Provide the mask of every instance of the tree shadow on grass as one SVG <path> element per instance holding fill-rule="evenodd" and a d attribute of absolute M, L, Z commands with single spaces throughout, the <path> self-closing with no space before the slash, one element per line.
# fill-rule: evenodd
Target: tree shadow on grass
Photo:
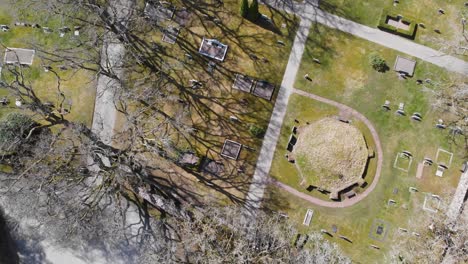
<path fill-rule="evenodd" d="M 276 34 L 281 35 L 283 35 L 282 34 L 281 30 L 277 27 L 271 19 L 263 15 L 260 15 L 257 19 L 253 20 L 249 19 L 249 21 L 259 26 Z"/>

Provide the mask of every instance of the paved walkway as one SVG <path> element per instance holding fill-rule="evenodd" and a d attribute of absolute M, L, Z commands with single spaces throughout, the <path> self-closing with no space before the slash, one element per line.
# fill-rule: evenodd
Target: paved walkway
<path fill-rule="evenodd" d="M 255 172 L 246 199 L 246 207 L 252 213 L 259 208 L 264 194 L 264 190 L 268 181 L 269 176 L 268 176 L 282 125 L 286 111 L 289 98 L 292 91 L 295 78 L 297 74 L 305 47 L 306 42 L 312 22 L 310 19 L 305 18 L 301 20 L 296 36 L 293 43 L 292 49 L 283 79 L 272 114 L 268 128 L 265 135 L 257 163 Z"/>
<path fill-rule="evenodd" d="M 332 14 L 318 8 L 318 0 L 306 0 L 302 3 L 298 3 L 290 0 L 263 0 L 263 3 L 288 12 L 293 13 L 329 27 L 337 29 L 386 47 L 409 55 L 431 63 L 450 71 L 459 73 L 464 75 L 468 75 L 468 62 L 438 51 L 402 37 L 360 24 Z"/>
<path fill-rule="evenodd" d="M 463 206 L 464 200 L 465 197 L 468 191 L 468 171 L 467 171 L 461 175 L 455 194 L 447 212 L 447 216 L 449 221 L 455 221 L 460 213 Z"/>
<path fill-rule="evenodd" d="M 92 131 L 97 134 L 104 144 L 112 144 L 112 140 L 114 132 L 114 126 L 117 114 L 117 111 L 115 105 L 115 92 L 121 88 L 121 83 L 118 81 L 103 74 L 99 74 L 98 81 L 92 127 Z M 125 54 L 125 49 L 123 45 L 112 32 L 108 32 L 105 37 L 101 53 L 101 64 L 105 69 L 105 70 L 114 74 L 120 79 L 124 78 L 124 73 L 122 68 Z M 114 0 L 110 2 L 113 7 L 108 8 L 109 13 L 117 16 L 116 20 L 125 24 L 131 14 L 132 1 L 122 0 Z"/>
<path fill-rule="evenodd" d="M 363 192 L 352 198 L 340 202 L 326 201 L 313 197 L 305 193 L 300 192 L 294 188 L 271 178 L 271 182 L 280 188 L 298 197 L 320 206 L 339 208 L 352 206 L 365 198 L 369 193 L 373 191 L 380 179 L 383 161 L 383 152 L 380 140 L 377 131 L 369 120 L 363 115 L 357 111 L 345 105 L 301 90 L 293 89 L 294 93 L 331 105 L 337 108 L 341 111 L 345 111 L 364 123 L 369 129 L 376 147 L 375 151 L 376 151 L 377 164 L 375 176 L 370 186 L 366 188 Z"/>
<path fill-rule="evenodd" d="M 446 54 L 404 38 L 380 30 L 375 28 L 371 28 L 331 14 L 316 8 L 306 8 L 307 15 L 312 17 L 313 20 L 326 26 L 340 30 L 375 43 L 415 57 L 451 71 L 459 73 L 464 75 L 468 75 L 468 62 Z"/>

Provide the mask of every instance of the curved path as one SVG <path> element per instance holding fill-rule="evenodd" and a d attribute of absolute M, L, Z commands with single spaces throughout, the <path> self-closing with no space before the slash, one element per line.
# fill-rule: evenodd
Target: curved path
<path fill-rule="evenodd" d="M 369 129 L 373 138 L 376 147 L 375 151 L 377 152 L 377 166 L 375 176 L 370 186 L 363 192 L 350 199 L 339 202 L 327 201 L 313 197 L 305 193 L 303 193 L 285 184 L 270 178 L 271 183 L 288 192 L 298 197 L 320 206 L 339 208 L 351 206 L 357 203 L 366 197 L 376 186 L 381 175 L 383 159 L 383 152 L 380 140 L 377 131 L 369 120 L 363 115 L 357 111 L 345 105 L 323 97 L 300 90 L 293 89 L 293 93 L 310 98 L 317 101 L 334 106 L 340 110 L 347 112 L 364 123 Z"/>

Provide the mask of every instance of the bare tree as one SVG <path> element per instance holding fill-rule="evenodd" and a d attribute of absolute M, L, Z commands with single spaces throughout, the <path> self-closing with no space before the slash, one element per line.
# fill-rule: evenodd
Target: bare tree
<path fill-rule="evenodd" d="M 244 218 L 242 207 L 212 207 L 195 211 L 190 221 L 168 221 L 167 225 L 172 228 L 171 239 L 175 253 L 170 262 L 183 263 L 350 263 L 349 259 L 343 255 L 336 245 L 324 240 L 322 235 L 317 233 L 303 234 L 301 240 L 293 243 L 298 231 L 283 217 L 277 214 L 267 214 L 261 211 L 253 222 Z M 144 263 L 154 263 L 150 256 L 146 255 Z"/>
<path fill-rule="evenodd" d="M 394 263 L 466 263 L 468 260 L 468 223 L 466 217 L 459 217 L 454 224 L 447 223 L 446 215 L 441 212 L 433 214 L 423 213 L 418 215 L 416 219 L 412 219 L 410 229 L 413 233 L 401 233 L 392 245 L 392 249 L 389 253 L 389 259 Z"/>
<path fill-rule="evenodd" d="M 262 215 L 253 225 L 241 221 L 239 210 L 204 209 L 197 200 L 199 196 L 186 187 L 154 173 L 157 169 L 168 174 L 160 161 L 175 162 L 180 146 L 172 141 L 179 137 L 189 145 L 194 139 L 210 145 L 197 131 L 200 125 L 206 135 L 212 132 L 202 123 L 209 123 L 217 113 L 207 102 L 223 105 L 222 99 L 199 93 L 189 88 L 185 80 L 166 66 L 172 55 L 145 37 L 145 32 L 160 30 L 159 25 L 143 21 L 141 5 L 130 9 L 131 18 L 126 22 L 116 19 L 119 8 L 109 8 L 109 1 L 81 0 L 51 0 L 45 1 L 23 0 L 18 2 L 24 13 L 28 10 L 43 10 L 45 14 L 63 19 L 64 23 L 79 24 L 84 28 L 84 37 L 50 49 L 38 41 L 33 44 L 40 55 L 44 65 L 66 64 L 77 69 L 104 75 L 122 84 L 114 99 L 117 109 L 126 116 L 127 133 L 121 135 L 125 140 L 120 148 L 105 143 L 87 126 L 68 119 L 64 109 L 66 98 L 62 91 L 62 75 L 51 69 L 56 78 L 55 90 L 62 97 L 55 106 L 42 101 L 29 77 L 29 69 L 15 65 L 3 67 L 4 81 L 2 85 L 23 101 L 36 125 L 25 127 L 23 134 L 36 136 L 27 147 L 13 144 L 19 151 L 3 157 L 15 168 L 15 174 L 2 177 L 12 206 L 19 208 L 17 217 L 24 215 L 38 220 L 38 224 L 57 241 L 80 246 L 80 241 L 104 241 L 101 247 L 139 252 L 143 259 L 137 263 L 194 262 L 212 263 L 225 261 L 270 263 L 276 261 L 314 263 L 348 261 L 339 252 L 336 247 L 311 234 L 304 250 L 292 245 L 291 238 L 297 232 L 277 216 Z M 109 66 L 110 62 L 102 59 L 100 46 L 111 32 L 125 47 L 126 55 L 120 66 L 125 73 L 123 79 Z M 197 15 L 215 16 L 216 8 L 207 4 L 199 5 L 198 1 L 184 1 L 189 8 L 197 8 Z M 179 44 L 183 50 L 196 55 L 196 46 L 183 40 Z M 199 125 L 187 122 L 190 110 L 197 112 L 201 118 Z M 203 68 L 207 60 L 200 57 L 193 64 Z M 222 126 L 233 129 L 237 126 L 220 118 Z M 168 104 L 181 105 L 168 111 L 163 107 Z M 138 221 L 127 221 L 132 212 L 136 214 Z M 93 173 L 87 170 L 87 165 L 97 169 Z M 233 201 L 242 202 L 242 198 L 230 197 Z M 228 69 L 221 69 L 223 74 L 230 73 Z M 154 217 L 154 209 L 158 210 L 158 217 Z M 229 196 L 222 188 L 216 188 Z"/>
<path fill-rule="evenodd" d="M 445 114 L 448 120 L 444 120 L 445 124 L 449 129 L 449 136 L 452 142 L 457 143 L 461 142 L 456 138 L 463 138 L 462 145 L 465 149 L 465 158 L 468 153 L 468 82 L 465 77 L 464 79 L 459 78 L 455 79 L 443 80 L 436 82 L 431 80 L 429 85 L 434 93 L 434 96 L 432 100 L 432 106 L 439 111 Z"/>

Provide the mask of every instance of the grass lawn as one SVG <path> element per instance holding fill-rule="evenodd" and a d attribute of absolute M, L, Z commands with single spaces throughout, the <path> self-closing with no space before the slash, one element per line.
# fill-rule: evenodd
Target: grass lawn
<path fill-rule="evenodd" d="M 364 0 L 360 1 L 344 0 L 320 0 L 320 7 L 325 10 L 338 15 L 372 27 L 377 27 L 381 16 L 386 10 L 402 15 L 408 19 L 413 20 L 417 23 L 423 23 L 426 28 L 419 27 L 417 33 L 415 41 L 428 46 L 438 49 L 446 46 L 445 43 L 458 43 L 467 40 L 462 39 L 462 28 L 461 19 L 467 16 L 468 10 L 463 4 L 467 1 L 461 0 L 410 0 L 402 1 L 394 7 L 392 0 Z M 438 14 L 438 9 L 443 9 L 446 13 L 443 15 Z M 468 53 L 460 58 L 467 60 Z M 435 29 L 440 30 L 441 34 L 435 33 Z M 449 50 L 450 54 L 457 51 Z"/>
<path fill-rule="evenodd" d="M 414 215 L 430 213 L 422 209 L 425 193 L 439 194 L 444 204 L 449 202 L 460 177 L 459 167 L 465 150 L 457 138 L 451 141 L 447 130 L 439 130 L 433 127 L 439 118 L 449 118 L 430 106 L 433 93 L 440 87 L 432 84 L 417 85 L 416 80 L 431 78 L 433 83 L 464 78 L 417 59 L 415 77 L 400 81 L 393 71 L 382 73 L 374 71 L 369 63 L 369 55 L 374 52 L 380 54 L 391 68 L 397 55 L 407 56 L 341 32 L 318 26 L 309 38 L 298 76 L 308 73 L 313 82 L 300 78 L 296 80 L 295 87 L 345 104 L 364 114 L 374 125 L 379 135 L 384 152 L 382 175 L 374 191 L 365 199 L 352 207 L 339 209 L 323 208 L 312 205 L 275 188 L 271 188 L 266 206 L 275 210 L 287 212 L 292 220 L 301 225 L 307 208 L 315 209 L 315 213 L 310 227 L 300 226 L 304 231 L 326 229 L 330 231 L 333 224 L 338 225 L 338 233 L 349 237 L 353 243 L 338 239 L 336 234 L 330 239 L 340 244 L 343 250 L 359 263 L 372 263 L 385 261 L 385 255 L 390 248 L 392 239 L 397 239 L 398 227 L 406 228 Z M 337 114 L 335 109 L 292 94 L 272 168 L 270 173 L 279 180 L 299 189 L 296 177 L 289 172 L 291 169 L 282 152 L 295 116 L 302 116 L 304 121 Z M 436 166 L 426 167 L 421 180 L 416 178 L 417 163 L 421 162 L 425 156 L 435 160 L 439 147 L 453 153 L 452 164 L 441 179 L 435 176 Z M 389 224 L 388 234 L 384 241 L 375 240 L 369 236 L 371 226 L 377 218 Z M 393 167 L 396 155 L 404 150 L 410 151 L 413 156 L 413 161 L 408 173 Z M 400 102 L 405 103 L 406 116 L 398 116 L 394 113 Z M 422 122 L 411 121 L 409 117 L 413 112 L 420 112 L 423 117 Z M 386 100 L 390 100 L 392 111 L 384 112 L 381 106 Z M 419 193 L 409 193 L 408 188 L 412 186 L 419 189 Z M 370 243 L 379 246 L 382 250 L 376 250 L 369 247 Z M 311 58 L 319 58 L 323 64 L 315 64 Z M 396 204 L 388 205 L 389 198 L 395 200 Z M 440 158 L 446 160 L 446 154 L 440 154 Z"/>
<path fill-rule="evenodd" d="M 50 102 L 58 107 L 61 102 L 64 108 L 71 112 L 64 117 L 70 120 L 84 123 L 91 126 L 94 107 L 95 87 L 94 76 L 92 73 L 77 69 L 73 69 L 59 70 L 59 64 L 52 64 L 48 63 L 61 78 L 60 91 L 58 89 L 57 77 L 51 72 L 44 72 L 43 65 L 47 63 L 42 61 L 40 52 L 36 52 L 32 66 L 23 69 L 35 92 L 42 100 Z M 25 48 L 27 49 L 32 47 L 32 43 L 40 44 L 47 49 L 56 48 L 65 45 L 72 34 L 67 34 L 64 38 L 60 38 L 57 32 L 47 34 L 43 33 L 42 29 L 34 29 L 29 27 L 13 26 L 15 20 L 12 7 L 6 9 L 0 9 L 0 24 L 5 24 L 10 26 L 10 31 L 0 33 L 0 43 L 6 47 Z M 0 116 L 17 109 L 14 105 L 15 101 L 15 96 L 5 89 L 0 89 L 0 98 L 5 96 L 11 101 L 9 106 L 0 108 Z M 51 28 L 56 29 L 61 26 L 58 21 L 52 19 L 46 20 L 42 17 L 32 17 L 28 15 L 26 21 L 40 21 L 42 26 L 47 26 Z M 4 48 L 2 46 L 0 54 L 3 61 Z M 3 74 L 7 74 L 5 68 Z M 61 91 L 65 98 L 60 95 Z"/>
<path fill-rule="evenodd" d="M 173 102 L 164 104 L 164 111 L 170 115 L 185 114 L 182 122 L 196 128 L 197 132 L 187 138 L 180 137 L 175 131 L 168 133 L 174 135 L 170 138 L 179 151 L 192 150 L 200 157 L 206 157 L 224 163 L 230 182 L 237 186 L 235 192 L 243 196 L 247 191 L 261 144 L 261 137 L 256 137 L 249 131 L 252 124 L 263 129 L 266 129 L 287 62 L 299 19 L 291 15 L 261 6 L 259 11 L 270 18 L 273 26 L 268 28 L 264 22 L 252 22 L 239 17 L 239 2 L 235 0 L 226 0 L 222 5 L 216 6 L 200 3 L 199 7 L 189 7 L 190 18 L 185 27 L 181 27 L 173 20 L 167 20 L 158 25 L 164 28 L 171 26 L 180 28 L 176 43 L 172 44 L 162 41 L 163 31 L 150 29 L 142 38 L 161 46 L 161 55 L 171 76 L 179 84 L 187 87 L 187 91 L 173 90 L 170 98 L 177 97 L 188 103 Z M 232 88 L 234 77 L 238 73 L 271 83 L 277 87 L 270 101 L 245 92 Z M 222 62 L 202 56 L 198 52 L 203 37 L 215 39 L 229 46 L 225 60 Z M 233 140 L 244 145 L 237 161 L 228 160 L 219 156 L 225 139 Z M 118 117 L 117 134 L 125 130 L 126 117 L 122 115 Z M 202 83 L 204 87 L 197 89 L 190 88 L 190 80 L 196 80 Z M 185 6 L 184 1 L 173 1 L 177 9 Z M 213 74 L 208 71 L 208 62 L 216 64 Z M 238 118 L 238 122 L 231 121 L 230 116 Z M 282 41 L 285 45 L 278 45 L 276 41 Z M 217 182 L 221 184 L 224 178 Z M 192 59 L 187 58 L 188 53 Z"/>

